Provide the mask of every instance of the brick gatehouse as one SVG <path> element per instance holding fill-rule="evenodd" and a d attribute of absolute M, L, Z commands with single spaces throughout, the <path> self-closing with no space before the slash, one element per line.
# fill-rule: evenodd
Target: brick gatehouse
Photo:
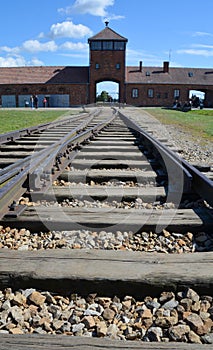
<path fill-rule="evenodd" d="M 119 102 L 137 106 L 171 106 L 174 100 L 178 99 L 183 102 L 188 100 L 190 90 L 198 90 L 205 93 L 205 98 L 204 105 L 207 107 L 213 107 L 213 69 L 197 68 L 178 68 L 170 67 L 168 61 L 162 62 L 162 67 L 147 67 L 140 61 L 137 66 L 126 66 L 126 47 L 128 40 L 111 29 L 106 21 L 106 27 L 94 36 L 88 39 L 90 60 L 89 61 L 89 66 L 50 66 L 0 67 L 0 105 L 3 107 L 23 107 L 29 102 L 31 94 L 37 94 L 39 99 L 39 106 L 42 107 L 43 98 L 47 97 L 49 107 L 62 107 L 79 106 L 94 103 L 96 102 L 96 87 L 97 83 L 105 81 L 110 81 L 118 83 L 119 87 Z"/>

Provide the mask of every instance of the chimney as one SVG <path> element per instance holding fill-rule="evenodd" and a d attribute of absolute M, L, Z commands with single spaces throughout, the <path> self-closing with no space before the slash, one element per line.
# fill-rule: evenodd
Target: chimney
<path fill-rule="evenodd" d="M 139 71 L 142 72 L 142 61 L 140 61 L 139 64 Z"/>
<path fill-rule="evenodd" d="M 163 69 L 164 73 L 169 73 L 169 61 L 164 61 L 163 64 Z"/>

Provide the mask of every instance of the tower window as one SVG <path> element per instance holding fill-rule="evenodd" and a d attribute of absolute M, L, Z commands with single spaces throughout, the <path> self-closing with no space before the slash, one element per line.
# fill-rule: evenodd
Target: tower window
<path fill-rule="evenodd" d="M 95 69 L 99 69 L 100 68 L 100 64 L 98 63 L 95 64 Z"/>
<path fill-rule="evenodd" d="M 114 50 L 118 51 L 122 51 L 125 50 L 125 42 L 121 41 L 115 41 L 114 44 Z"/>
<path fill-rule="evenodd" d="M 120 63 L 117 63 L 116 65 L 116 69 L 119 70 L 120 68 Z"/>
<path fill-rule="evenodd" d="M 101 50 L 102 48 L 102 42 L 100 41 L 92 41 L 91 44 L 91 50 Z"/>
<path fill-rule="evenodd" d="M 103 50 L 113 50 L 113 41 L 103 41 Z"/>
<path fill-rule="evenodd" d="M 126 45 L 127 44 L 123 41 L 104 40 L 103 40 L 93 40 L 95 41 L 90 41 L 90 49 L 93 51 L 101 51 L 105 50 L 118 51 L 125 51 Z"/>

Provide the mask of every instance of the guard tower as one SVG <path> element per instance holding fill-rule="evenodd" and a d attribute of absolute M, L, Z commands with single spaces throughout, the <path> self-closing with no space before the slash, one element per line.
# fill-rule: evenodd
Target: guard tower
<path fill-rule="evenodd" d="M 96 84 L 100 82 L 107 81 L 111 81 L 115 82 L 119 84 L 119 102 L 124 103 L 125 101 L 125 74 L 126 52 L 126 44 L 128 40 L 118 34 L 114 31 L 108 26 L 109 22 L 105 22 L 106 26 L 103 30 L 94 36 L 88 39 L 89 46 L 90 50 L 90 95 L 89 97 L 90 103 L 94 103 L 96 100 Z"/>

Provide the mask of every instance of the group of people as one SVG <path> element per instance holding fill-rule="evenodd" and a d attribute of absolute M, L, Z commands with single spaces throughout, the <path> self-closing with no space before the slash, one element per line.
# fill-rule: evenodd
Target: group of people
<path fill-rule="evenodd" d="M 188 111 L 191 110 L 192 106 L 194 108 L 198 108 L 202 109 L 204 108 L 204 104 L 203 100 L 195 95 L 193 97 L 193 94 L 189 101 L 186 101 L 182 104 L 178 99 L 174 101 L 172 108 L 178 110 L 184 111 Z"/>
<path fill-rule="evenodd" d="M 184 104 L 180 104 L 182 103 L 178 100 L 177 100 L 175 101 L 174 101 L 173 105 L 173 109 L 184 111 L 188 111 L 191 110 L 192 104 L 191 106 L 191 101 L 185 101 Z"/>
<path fill-rule="evenodd" d="M 30 99 L 31 103 L 31 107 L 33 110 L 33 108 L 37 109 L 38 108 L 39 100 L 37 95 L 36 94 L 32 94 L 34 95 L 31 95 Z M 47 105 L 48 101 L 47 101 L 46 97 L 44 97 L 42 103 L 43 101 L 43 106 L 44 108 L 48 106 Z"/>

